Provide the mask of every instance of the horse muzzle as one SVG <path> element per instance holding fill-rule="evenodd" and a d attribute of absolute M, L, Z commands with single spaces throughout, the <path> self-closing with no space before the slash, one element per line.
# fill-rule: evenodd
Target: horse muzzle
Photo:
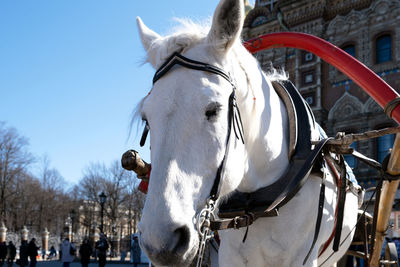
<path fill-rule="evenodd" d="M 154 233 L 148 234 L 145 232 L 141 232 L 140 237 L 140 244 L 142 248 L 151 261 L 157 265 L 166 266 L 190 266 L 195 256 L 198 249 L 198 238 L 196 234 L 193 234 L 188 226 L 181 226 L 171 230 L 164 229 L 161 235 L 154 236 Z"/>

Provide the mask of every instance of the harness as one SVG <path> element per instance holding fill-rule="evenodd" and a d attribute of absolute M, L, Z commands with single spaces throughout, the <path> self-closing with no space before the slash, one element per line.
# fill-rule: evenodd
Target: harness
<path fill-rule="evenodd" d="M 219 220 L 215 216 L 215 205 L 219 197 L 221 180 L 224 171 L 230 143 L 232 127 L 236 138 L 244 143 L 243 130 L 239 109 L 236 102 L 236 87 L 229 73 L 218 67 L 184 57 L 179 53 L 175 51 L 156 72 L 153 79 L 153 85 L 174 67 L 178 65 L 195 70 L 203 71 L 218 75 L 230 83 L 232 90 L 228 100 L 228 124 L 225 145 L 225 152 L 217 170 L 214 182 L 204 208 L 198 213 L 196 225 L 200 238 L 197 266 L 201 265 L 206 244 L 208 240 L 212 238 L 212 231 L 232 228 L 237 229 L 243 227 L 247 227 L 243 242 L 246 239 L 248 228 L 257 218 L 264 217 L 278 216 L 280 208 L 292 199 L 305 183 L 314 166 L 322 166 L 325 162 L 321 157 L 325 145 L 330 138 L 322 138 L 316 144 L 312 143 L 311 133 L 320 127 L 316 124 L 311 109 L 291 82 L 286 80 L 274 81 L 273 87 L 284 103 L 289 117 L 294 119 L 289 121 L 290 134 L 289 147 L 289 165 L 283 175 L 274 183 L 253 192 L 241 192 L 236 190 L 219 205 L 218 214 Z M 325 176 L 323 175 L 320 194 L 317 221 L 312 245 L 304 261 L 306 262 L 317 240 L 321 223 L 323 209 L 325 189 Z M 334 247 L 340 240 L 340 232 L 344 209 L 339 207 L 339 211 L 336 229 Z M 343 206 L 346 193 L 346 179 L 342 179 L 339 194 L 339 205 Z M 142 147 L 145 142 L 149 129 L 147 121 L 140 143 Z M 341 177 L 345 177 L 345 171 L 342 171 Z"/>

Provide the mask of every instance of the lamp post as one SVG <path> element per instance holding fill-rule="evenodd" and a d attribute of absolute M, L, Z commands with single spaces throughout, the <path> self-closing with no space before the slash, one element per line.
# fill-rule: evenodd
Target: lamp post
<path fill-rule="evenodd" d="M 73 242 L 74 232 L 74 220 L 76 216 L 76 213 L 74 209 L 73 208 L 70 212 L 71 226 L 71 242 Z"/>
<path fill-rule="evenodd" d="M 101 194 L 99 196 L 101 208 L 101 221 L 100 232 L 103 233 L 104 233 L 103 229 L 104 225 L 104 220 L 103 222 L 104 214 L 104 205 L 106 201 L 107 196 L 106 196 L 104 192 L 101 192 Z"/>

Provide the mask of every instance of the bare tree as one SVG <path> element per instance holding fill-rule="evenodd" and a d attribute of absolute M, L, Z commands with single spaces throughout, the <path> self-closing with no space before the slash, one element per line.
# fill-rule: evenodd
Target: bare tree
<path fill-rule="evenodd" d="M 74 187 L 76 193 L 77 191 L 77 197 L 80 201 L 81 206 L 80 207 L 79 212 L 82 216 L 82 219 L 78 222 L 83 226 L 83 230 L 87 236 L 93 229 L 94 231 L 93 227 L 96 223 L 96 219 L 98 218 L 98 214 L 96 214 L 96 207 L 100 206 L 99 196 L 98 198 L 99 192 L 105 191 L 104 190 L 106 168 L 103 164 L 97 163 L 92 163 L 84 169 L 83 174 L 83 178 L 79 181 L 78 185 Z"/>
<path fill-rule="evenodd" d="M 45 227 L 54 234 L 60 234 L 66 221 L 73 209 L 76 213 L 77 225 L 83 228 L 83 233 L 89 235 L 100 216 L 100 203 L 99 194 L 104 191 L 107 196 L 107 200 L 104 207 L 104 213 L 105 231 L 122 236 L 123 229 L 128 222 L 129 233 L 135 232 L 137 221 L 139 220 L 144 201 L 144 195 L 136 189 L 138 183 L 134 174 L 123 169 L 118 161 L 112 162 L 109 167 L 99 163 L 92 163 L 84 170 L 82 180 L 67 192 L 65 188 L 65 181 L 58 171 L 50 166 L 50 159 L 45 155 L 41 160 L 35 176 L 31 170 L 34 157 L 28 150 L 28 142 L 26 138 L 19 135 L 15 128 L 7 127 L 4 122 L 0 122 L 0 221 L 4 221 L 10 231 L 19 231 L 24 225 L 29 227 L 34 232 L 41 232 Z"/>
<path fill-rule="evenodd" d="M 38 175 L 38 179 L 40 183 L 41 187 L 42 194 L 38 195 L 38 214 L 37 229 L 40 233 L 45 227 L 49 228 L 54 220 L 54 212 L 58 207 L 57 199 L 64 194 L 63 189 L 65 182 L 63 178 L 56 169 L 50 167 L 50 161 L 47 155 L 42 157 L 41 162 L 40 171 Z M 61 203 L 64 204 L 68 203 L 72 201 L 70 201 Z M 68 210 L 68 206 L 66 209 Z"/>
<path fill-rule="evenodd" d="M 111 228 L 111 232 L 115 235 L 117 232 L 117 228 L 121 229 L 121 220 L 123 217 L 125 210 L 124 211 L 125 204 L 129 199 L 129 195 L 127 191 L 127 186 L 132 176 L 131 172 L 129 172 L 123 169 L 119 161 L 114 161 L 108 169 L 107 178 L 105 182 L 105 191 L 108 196 L 107 200 L 107 204 L 106 213 L 109 219 Z"/>
<path fill-rule="evenodd" d="M 127 171 L 122 168 L 119 161 L 113 161 L 108 169 L 104 164 L 93 163 L 86 168 L 84 172 L 84 176 L 79 183 L 79 188 L 75 191 L 79 191 L 79 198 L 83 201 L 81 211 L 83 214 L 81 223 L 88 232 L 92 224 L 101 215 L 96 213 L 96 206 L 100 208 L 100 201 L 98 195 L 103 191 L 107 196 L 107 200 L 104 207 L 105 223 L 104 228 L 110 233 L 117 234 L 119 229 L 121 233 L 124 221 L 128 221 L 130 232 L 135 230 L 137 220 L 140 216 L 141 210 L 143 206 L 143 195 L 136 190 L 136 179 L 133 173 Z M 101 210 L 97 208 L 97 213 Z"/>
<path fill-rule="evenodd" d="M 137 224 L 141 216 L 142 210 L 144 205 L 145 197 L 143 193 L 138 190 L 138 181 L 133 173 L 132 177 L 128 181 L 125 194 L 126 194 L 127 198 L 126 202 L 124 203 L 124 207 L 127 212 L 125 214 L 126 221 L 128 222 L 128 232 L 131 234 L 137 231 Z"/>
<path fill-rule="evenodd" d="M 27 149 L 28 145 L 27 139 L 19 135 L 16 128 L 6 127 L 4 122 L 0 122 L 0 217 L 7 223 L 7 215 L 6 217 L 7 205 L 11 197 L 16 193 L 17 179 L 26 175 L 28 166 L 33 162 L 33 157 Z"/>

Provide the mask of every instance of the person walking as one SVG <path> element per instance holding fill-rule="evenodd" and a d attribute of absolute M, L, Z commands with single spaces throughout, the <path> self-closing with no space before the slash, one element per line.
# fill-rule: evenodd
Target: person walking
<path fill-rule="evenodd" d="M 137 267 L 141 262 L 141 249 L 139 245 L 138 238 L 136 235 L 133 238 L 131 245 L 131 252 L 132 254 L 134 267 Z"/>
<path fill-rule="evenodd" d="M 20 248 L 19 257 L 19 263 L 20 267 L 24 267 L 28 265 L 28 245 L 27 240 L 22 240 Z"/>
<path fill-rule="evenodd" d="M 7 247 L 7 259 L 8 267 L 12 267 L 14 260 L 16 256 L 16 248 L 12 241 L 9 241 L 9 243 Z"/>
<path fill-rule="evenodd" d="M 75 253 L 76 249 L 74 245 L 69 241 L 69 238 L 65 238 L 60 247 L 61 257 L 62 266 L 65 267 L 69 267 L 71 262 L 74 260 Z"/>
<path fill-rule="evenodd" d="M 106 259 L 107 251 L 109 247 L 106 237 L 103 233 L 100 233 L 100 239 L 96 242 L 96 246 L 95 247 L 97 251 L 97 252 L 99 267 L 104 267 L 106 263 Z"/>
<path fill-rule="evenodd" d="M 88 266 L 90 259 L 91 254 L 92 256 L 93 251 L 92 247 L 90 244 L 88 239 L 86 238 L 85 238 L 82 243 L 80 247 L 79 252 L 81 260 L 82 267 L 88 267 Z"/>
<path fill-rule="evenodd" d="M 36 242 L 36 239 L 34 238 L 32 238 L 28 245 L 28 254 L 30 261 L 30 267 L 35 267 L 37 262 L 38 250 L 40 247 L 37 246 L 35 242 Z"/>

